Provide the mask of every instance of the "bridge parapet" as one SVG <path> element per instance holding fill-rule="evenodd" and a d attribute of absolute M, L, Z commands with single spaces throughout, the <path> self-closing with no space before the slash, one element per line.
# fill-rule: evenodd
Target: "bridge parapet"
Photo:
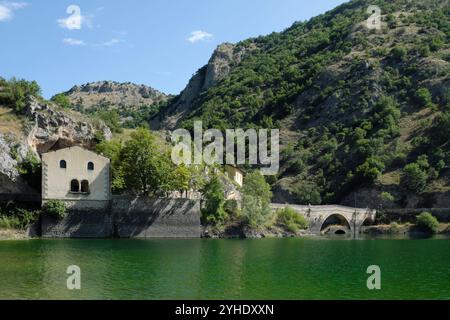
<path fill-rule="evenodd" d="M 326 205 L 310 206 L 286 204 L 277 204 L 273 203 L 271 206 L 274 211 L 282 208 L 289 207 L 295 210 L 307 218 L 309 222 L 311 232 L 319 234 L 326 220 L 332 216 L 339 217 L 340 219 L 344 219 L 351 231 L 354 232 L 359 233 L 361 227 L 366 220 L 374 221 L 376 216 L 376 211 L 368 208 L 355 208 L 338 205 Z"/>

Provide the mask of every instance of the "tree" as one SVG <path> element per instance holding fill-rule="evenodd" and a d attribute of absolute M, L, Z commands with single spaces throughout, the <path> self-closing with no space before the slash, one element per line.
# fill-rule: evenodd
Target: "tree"
<path fill-rule="evenodd" d="M 123 130 L 120 123 L 120 118 L 119 114 L 115 111 L 103 111 L 98 113 L 98 117 L 105 122 L 106 125 L 110 128 L 112 132 L 117 133 L 121 133 Z"/>
<path fill-rule="evenodd" d="M 189 190 L 191 185 L 191 179 L 192 175 L 190 169 L 184 165 L 182 164 L 177 166 L 171 171 L 172 173 L 170 178 L 170 182 L 171 182 L 168 186 L 169 191 L 174 190 L 180 191 L 182 193 L 185 191 Z"/>
<path fill-rule="evenodd" d="M 356 172 L 363 181 L 372 182 L 376 180 L 381 174 L 382 172 L 385 168 L 384 164 L 379 158 L 375 157 L 370 157 L 361 165 L 357 167 Z"/>
<path fill-rule="evenodd" d="M 140 128 L 131 134 L 131 140 L 127 142 L 120 152 L 120 168 L 124 183 L 127 189 L 134 192 L 142 194 L 146 196 L 159 190 L 167 183 L 168 176 L 170 169 L 170 158 L 163 155 L 164 153 L 156 143 L 154 138 L 150 131 L 144 128 Z"/>
<path fill-rule="evenodd" d="M 406 165 L 403 170 L 403 174 L 401 178 L 401 184 L 405 189 L 416 192 L 422 192 L 425 188 L 428 177 L 427 172 L 422 169 L 418 163 L 411 163 Z"/>
<path fill-rule="evenodd" d="M 112 192 L 119 193 L 124 190 L 126 186 L 124 179 L 123 171 L 121 167 L 120 158 L 122 147 L 121 141 L 113 140 L 111 141 L 102 141 L 101 143 L 97 144 L 96 149 L 97 153 L 101 154 L 111 160 L 112 184 L 111 182 Z"/>
<path fill-rule="evenodd" d="M 295 196 L 297 201 L 302 204 L 309 204 L 316 205 L 321 204 L 322 200 L 319 189 L 315 183 L 307 181 L 301 181 L 295 188 L 294 186 L 293 192 Z"/>
<path fill-rule="evenodd" d="M 14 109 L 17 113 L 21 113 L 25 107 L 27 98 L 31 96 L 39 96 L 41 92 L 39 85 L 34 81 L 29 82 L 25 80 L 13 78 L 8 81 L 2 81 L 2 87 L 0 93 L 0 103 L 8 106 Z"/>
<path fill-rule="evenodd" d="M 439 143 L 444 143 L 448 142 L 450 135 L 450 111 L 447 111 L 438 116 L 434 121 L 434 125 L 432 129 L 432 133 L 436 138 Z"/>
<path fill-rule="evenodd" d="M 417 101 L 421 106 L 430 107 L 433 105 L 432 100 L 432 96 L 428 89 L 426 88 L 419 88 L 416 92 L 415 97 Z"/>
<path fill-rule="evenodd" d="M 228 216 L 224 208 L 225 201 L 224 194 L 224 186 L 220 179 L 216 176 L 213 176 L 205 185 L 201 191 L 203 197 L 205 201 L 205 207 L 202 211 L 203 218 L 210 223 L 216 224 L 222 222 L 226 220 Z"/>
<path fill-rule="evenodd" d="M 55 103 L 64 108 L 69 108 L 71 107 L 71 103 L 69 99 L 66 95 L 62 94 L 57 94 L 51 98 L 51 101 L 55 102 Z"/>
<path fill-rule="evenodd" d="M 242 191 L 243 195 L 242 202 L 242 211 L 248 222 L 251 227 L 257 227 L 266 222 L 271 214 L 271 208 L 270 206 L 272 194 L 270 190 L 270 185 L 265 181 L 264 176 L 261 175 L 259 171 L 254 171 L 246 176 Z"/>

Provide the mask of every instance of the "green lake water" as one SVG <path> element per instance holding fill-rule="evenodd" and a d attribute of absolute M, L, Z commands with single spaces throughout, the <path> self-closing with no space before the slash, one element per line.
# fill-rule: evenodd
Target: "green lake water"
<path fill-rule="evenodd" d="M 450 299 L 450 239 L 410 239 L 344 240 L 321 238 L 287 238 L 283 239 L 209 240 L 200 239 L 188 240 L 55 240 L 0 241 L 0 299 Z M 78 265 L 81 269 L 81 290 L 68 290 L 66 286 L 67 275 L 66 270 L 69 265 Z M 381 269 L 381 290 L 368 290 L 366 286 L 367 277 L 366 270 L 369 265 L 378 265 Z"/>

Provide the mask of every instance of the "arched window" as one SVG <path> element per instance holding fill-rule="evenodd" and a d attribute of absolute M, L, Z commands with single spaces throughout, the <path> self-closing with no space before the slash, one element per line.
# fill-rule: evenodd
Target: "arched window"
<path fill-rule="evenodd" d="M 60 168 L 65 169 L 67 168 L 67 164 L 65 160 L 61 160 L 59 164 L 60 166 Z"/>
<path fill-rule="evenodd" d="M 89 186 L 89 182 L 87 180 L 83 180 L 81 183 L 81 192 L 84 193 L 88 194 L 90 193 Z"/>
<path fill-rule="evenodd" d="M 71 181 L 70 188 L 71 192 L 77 193 L 80 192 L 80 188 L 78 180 L 74 179 Z"/>
<path fill-rule="evenodd" d="M 93 171 L 94 169 L 94 163 L 92 162 L 88 162 L 87 168 L 89 171 Z"/>

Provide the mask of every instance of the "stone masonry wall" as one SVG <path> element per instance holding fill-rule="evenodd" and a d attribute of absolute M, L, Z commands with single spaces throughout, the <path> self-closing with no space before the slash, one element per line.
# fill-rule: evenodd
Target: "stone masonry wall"
<path fill-rule="evenodd" d="M 122 197 L 114 197 L 112 203 L 112 210 L 114 217 L 114 231 L 117 236 L 127 238 L 156 238 L 161 237 L 168 238 L 199 238 L 201 235 L 200 212 L 200 203 L 198 200 L 178 199 L 157 199 Z"/>
<path fill-rule="evenodd" d="M 66 217 L 59 219 L 44 214 L 41 219 L 42 238 L 107 238 L 111 237 L 134 238 L 197 238 L 201 236 L 200 213 L 200 204 L 198 200 L 178 199 L 160 199 L 138 198 L 123 196 L 115 196 L 112 200 L 101 203 L 67 203 L 68 211 Z"/>

